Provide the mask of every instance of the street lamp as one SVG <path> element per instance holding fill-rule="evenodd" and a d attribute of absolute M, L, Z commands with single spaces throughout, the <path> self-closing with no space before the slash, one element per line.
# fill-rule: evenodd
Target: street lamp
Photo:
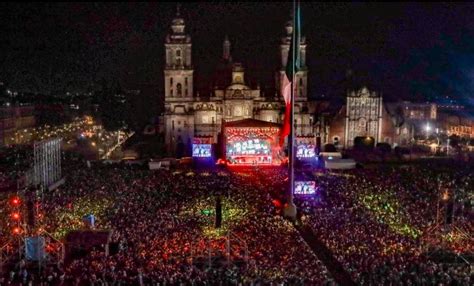
<path fill-rule="evenodd" d="M 447 146 L 446 151 L 447 157 L 449 154 L 449 150 L 450 142 L 450 138 L 448 136 L 447 142 Z"/>
<path fill-rule="evenodd" d="M 428 122 L 425 128 L 426 132 L 426 138 L 427 140 L 429 136 L 429 132 L 431 131 L 431 127 Z"/>
<path fill-rule="evenodd" d="M 440 144 L 439 133 L 439 128 L 436 128 L 437 145 L 437 151 L 440 150 L 441 150 Z"/>

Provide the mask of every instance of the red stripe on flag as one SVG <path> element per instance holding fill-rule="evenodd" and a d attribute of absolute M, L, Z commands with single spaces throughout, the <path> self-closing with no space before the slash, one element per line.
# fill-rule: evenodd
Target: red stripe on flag
<path fill-rule="evenodd" d="M 286 74 L 285 74 L 283 78 L 282 88 L 282 92 L 285 102 L 285 107 L 284 122 L 280 138 L 280 146 L 283 146 L 285 138 L 290 134 L 291 124 L 290 126 L 291 106 L 291 83 Z"/>

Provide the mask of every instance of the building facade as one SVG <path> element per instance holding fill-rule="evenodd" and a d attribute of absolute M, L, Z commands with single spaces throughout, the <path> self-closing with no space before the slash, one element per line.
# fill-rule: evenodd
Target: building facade
<path fill-rule="evenodd" d="M 356 92 L 353 91 L 348 94 L 346 100 L 346 114 L 344 128 L 345 135 L 344 136 L 345 141 L 344 143 L 345 147 L 352 147 L 354 142 L 353 138 L 360 137 L 370 137 L 377 142 L 381 142 L 382 124 L 382 99 L 381 95 L 375 92 L 370 92 L 367 88 L 363 88 Z"/>
<path fill-rule="evenodd" d="M 223 123 L 237 120 L 254 119 L 279 124 L 283 122 L 284 104 L 281 88 L 285 73 L 293 27 L 290 20 L 285 25 L 278 49 L 280 58 L 279 69 L 275 73 L 275 90 L 272 94 L 264 92 L 258 84 L 253 84 L 246 77 L 245 67 L 241 63 L 233 61 L 231 53 L 231 40 L 226 36 L 223 42 L 221 63 L 216 69 L 217 77 L 210 80 L 212 86 L 209 91 L 202 95 L 196 90 L 194 82 L 195 76 L 192 55 L 192 38 L 186 31 L 185 21 L 177 11 L 165 41 L 164 96 L 164 112 L 160 118 L 160 129 L 163 134 L 168 153 L 175 156 L 191 155 L 191 143 L 196 141 L 217 144 L 220 138 Z M 333 144 L 339 149 L 353 148 L 356 138 L 370 139 L 373 144 L 388 143 L 393 147 L 413 144 L 415 136 L 428 127 L 434 130 L 441 127 L 439 109 L 437 104 L 401 102 L 386 104 L 381 93 L 362 86 L 348 88 L 344 97 L 345 103 L 334 108 L 328 101 L 311 99 L 308 92 L 308 74 L 306 48 L 306 39 L 302 36 L 300 46 L 301 70 L 295 74 L 295 123 L 296 143 L 321 145 Z M 464 135 L 473 134 L 472 121 L 451 119 L 446 121 L 445 129 L 450 130 L 450 134 L 458 133 Z"/>
<path fill-rule="evenodd" d="M 28 140 L 28 133 L 23 133 L 24 129 L 34 127 L 36 122 L 34 112 L 34 106 L 21 106 L 18 105 L 14 106 L 10 106 L 0 107 L 0 146 L 19 144 Z"/>
<path fill-rule="evenodd" d="M 369 90 L 365 85 L 361 87 L 348 90 L 345 99 L 345 103 L 334 116 L 328 119 L 327 126 L 323 126 L 325 134 L 321 135 L 323 144 L 332 144 L 339 149 L 346 149 L 354 147 L 355 141 L 359 139 L 374 145 L 381 143 L 387 143 L 394 147 L 408 144 L 412 141 L 414 134 L 414 127 L 411 121 L 407 120 L 402 111 L 398 111 L 399 108 L 389 104 L 385 104 L 381 93 Z"/>
<path fill-rule="evenodd" d="M 201 96 L 193 89 L 192 38 L 185 30 L 185 22 L 178 11 L 171 24 L 170 32 L 167 36 L 165 44 L 166 56 L 166 63 L 164 71 L 165 111 L 162 117 L 166 145 L 170 154 L 180 156 L 189 155 L 192 142 L 197 139 L 203 139 L 212 144 L 217 143 L 224 122 L 246 119 L 256 119 L 274 123 L 282 123 L 284 102 L 281 93 L 268 97 L 261 91 L 259 86 L 249 86 L 245 76 L 245 68 L 241 63 L 233 62 L 230 50 L 231 44 L 227 36 L 223 43 L 223 54 L 222 59 L 226 66 L 227 72 L 222 72 L 221 76 L 227 76 L 221 82 L 226 84 L 216 84 L 209 95 Z M 296 134 L 300 141 L 310 141 L 314 140 L 313 118 L 308 107 L 307 72 L 306 63 L 306 46 L 305 39 L 301 40 L 301 56 L 303 69 L 296 74 L 295 97 L 295 114 Z M 286 34 L 282 37 L 280 46 L 281 66 L 275 77 L 277 87 L 281 87 L 290 46 L 292 28 L 290 20 L 285 27 Z"/>

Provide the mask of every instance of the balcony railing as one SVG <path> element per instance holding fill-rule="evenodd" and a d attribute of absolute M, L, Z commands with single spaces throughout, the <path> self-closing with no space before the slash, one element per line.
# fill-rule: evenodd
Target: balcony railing
<path fill-rule="evenodd" d="M 216 130 L 217 132 L 218 127 L 216 124 L 196 124 L 194 128 L 194 132 L 197 133 L 214 133 Z"/>

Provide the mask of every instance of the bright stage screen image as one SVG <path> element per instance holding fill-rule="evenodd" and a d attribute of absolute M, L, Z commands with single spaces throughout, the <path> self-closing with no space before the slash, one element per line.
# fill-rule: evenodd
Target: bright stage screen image
<path fill-rule="evenodd" d="M 315 181 L 295 181 L 295 185 L 294 194 L 297 195 L 312 195 L 316 193 L 316 186 Z"/>
<path fill-rule="evenodd" d="M 211 144 L 193 144 L 193 152 L 192 156 L 195 157 L 211 157 Z"/>
<path fill-rule="evenodd" d="M 297 146 L 297 150 L 296 155 L 297 158 L 311 158 L 315 157 L 315 146 L 313 145 L 306 145 L 302 144 Z"/>
<path fill-rule="evenodd" d="M 271 155 L 271 151 L 269 142 L 265 140 L 257 139 L 247 139 L 249 140 L 230 142 L 227 145 L 227 156 L 252 155 Z"/>

